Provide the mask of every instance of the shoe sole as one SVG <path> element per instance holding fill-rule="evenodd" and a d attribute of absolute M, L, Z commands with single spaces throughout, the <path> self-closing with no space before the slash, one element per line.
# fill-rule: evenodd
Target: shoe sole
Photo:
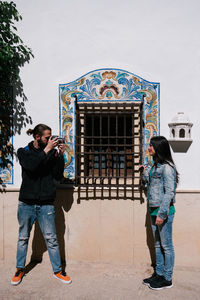
<path fill-rule="evenodd" d="M 20 281 L 16 282 L 11 281 L 11 285 L 17 285 L 21 283 L 22 279 Z"/>
<path fill-rule="evenodd" d="M 150 283 L 141 282 L 145 285 L 148 286 L 150 286 Z"/>
<path fill-rule="evenodd" d="M 149 285 L 149 288 L 153 290 L 161 290 L 167 288 L 172 288 L 173 287 L 173 283 L 172 285 L 158 288 L 151 287 L 151 285 Z"/>
<path fill-rule="evenodd" d="M 59 280 L 64 283 L 68 284 L 72 283 L 72 280 L 68 281 L 62 279 L 54 275 L 53 276 L 53 277 Z"/>

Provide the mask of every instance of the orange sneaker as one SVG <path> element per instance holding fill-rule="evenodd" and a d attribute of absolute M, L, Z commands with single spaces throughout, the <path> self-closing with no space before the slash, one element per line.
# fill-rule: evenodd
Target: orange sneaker
<path fill-rule="evenodd" d="M 17 270 L 11 281 L 12 286 L 13 285 L 17 285 L 21 282 L 24 275 L 24 271 L 21 269 L 17 269 Z"/>
<path fill-rule="evenodd" d="M 53 273 L 55 274 L 53 276 L 58 279 L 64 283 L 69 284 L 73 281 L 71 279 L 67 274 L 66 276 L 66 272 L 62 271 L 61 271 L 57 273 Z"/>

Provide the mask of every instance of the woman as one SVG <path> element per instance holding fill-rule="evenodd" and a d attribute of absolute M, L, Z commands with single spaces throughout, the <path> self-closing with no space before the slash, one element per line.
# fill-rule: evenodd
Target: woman
<path fill-rule="evenodd" d="M 142 166 L 142 179 L 143 183 L 147 184 L 147 191 L 148 207 L 151 218 L 151 222 L 155 245 L 156 259 L 156 266 L 154 274 L 149 278 L 143 279 L 143 284 L 148 285 L 151 289 L 158 290 L 165 288 L 172 288 L 172 278 L 174 263 L 174 249 L 172 239 L 172 226 L 175 210 L 174 205 L 175 201 L 176 187 L 178 180 L 178 173 L 172 158 L 169 144 L 165 137 L 161 136 L 157 136 L 151 138 L 148 150 L 153 159 L 153 166 L 149 170 Z"/>

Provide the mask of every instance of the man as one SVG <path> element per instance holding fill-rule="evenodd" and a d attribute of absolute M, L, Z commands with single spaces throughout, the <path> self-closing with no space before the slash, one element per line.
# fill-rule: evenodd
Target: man
<path fill-rule="evenodd" d="M 18 215 L 19 229 L 19 234 L 17 248 L 17 259 L 16 266 L 17 270 L 11 281 L 11 285 L 18 285 L 21 281 L 24 275 L 24 269 L 26 258 L 29 238 L 33 223 L 37 218 L 46 243 L 52 267 L 54 273 L 53 276 L 65 283 L 71 283 L 71 280 L 61 268 L 61 261 L 59 247 L 56 234 L 54 215 L 55 215 L 54 206 L 54 201 L 56 193 L 56 188 L 54 183 L 54 179 L 58 180 L 62 178 L 64 169 L 64 161 L 63 154 L 65 150 L 65 145 L 63 142 L 59 143 L 58 138 L 51 138 L 51 128 L 43 124 L 38 124 L 33 130 L 29 129 L 26 134 L 33 135 L 34 141 L 30 142 L 25 148 L 20 148 L 17 153 L 22 169 L 22 182 L 19 195 Z M 54 149 L 58 146 L 58 150 Z"/>

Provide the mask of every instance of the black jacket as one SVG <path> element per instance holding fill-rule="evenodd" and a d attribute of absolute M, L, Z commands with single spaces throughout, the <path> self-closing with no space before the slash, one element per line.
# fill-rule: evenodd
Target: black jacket
<path fill-rule="evenodd" d="M 22 182 L 20 190 L 19 199 L 20 201 L 32 204 L 49 204 L 53 202 L 55 198 L 56 193 L 56 189 L 54 179 L 59 180 L 63 177 L 64 165 L 64 160 L 63 156 L 55 156 L 56 150 L 52 150 L 47 154 L 41 149 L 36 149 L 33 145 L 33 141 L 24 148 L 19 148 L 17 152 L 18 157 L 20 163 L 22 167 Z"/>

